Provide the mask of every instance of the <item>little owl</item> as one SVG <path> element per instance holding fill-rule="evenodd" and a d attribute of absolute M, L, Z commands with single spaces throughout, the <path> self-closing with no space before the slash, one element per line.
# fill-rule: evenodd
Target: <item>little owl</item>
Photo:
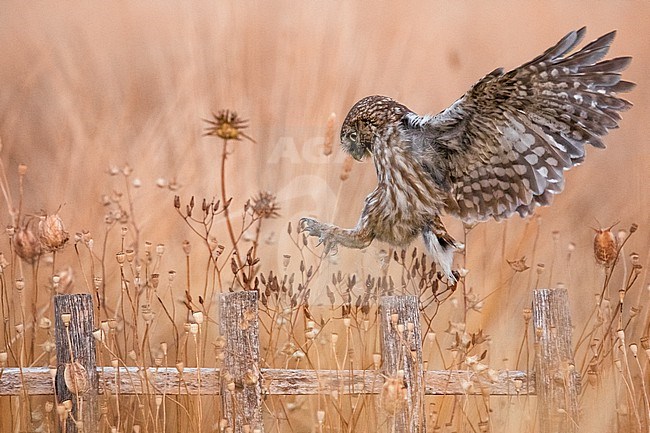
<path fill-rule="evenodd" d="M 365 248 L 375 239 L 400 247 L 406 246 L 421 233 L 428 251 L 451 282 L 456 279 L 452 271 L 453 251 L 461 246 L 447 232 L 439 216 L 444 212 L 469 223 L 490 219 L 502 220 L 516 213 L 526 217 L 538 206 L 548 205 L 553 194 L 559 193 L 564 187 L 563 172 L 584 160 L 586 143 L 599 148 L 605 147 L 601 139 L 621 118 L 618 112 L 630 108 L 631 104 L 617 95 L 631 90 L 635 84 L 621 80 L 621 73 L 631 61 L 630 56 L 604 60 L 616 33 L 608 33 L 576 52 L 569 54 L 582 39 L 586 28 L 572 32 L 535 59 L 509 72 L 497 69 L 480 80 L 463 96 L 439 114 L 420 116 L 393 99 L 383 96 L 368 96 L 356 103 L 347 115 L 341 129 L 342 148 L 358 161 L 369 155 L 373 157 L 378 180 L 377 188 L 368 196 L 356 228 L 345 229 L 309 218 L 302 218 L 299 227 L 309 235 L 318 237 L 326 252 L 335 251 L 338 244 L 351 248 Z"/>

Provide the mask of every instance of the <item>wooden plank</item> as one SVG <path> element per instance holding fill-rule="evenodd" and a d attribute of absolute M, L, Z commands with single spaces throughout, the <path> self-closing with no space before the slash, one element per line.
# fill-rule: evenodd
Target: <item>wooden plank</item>
<path fill-rule="evenodd" d="M 578 431 L 578 420 L 579 412 L 578 397 L 580 385 L 580 376 L 575 368 L 571 338 L 572 332 L 568 300 L 568 293 L 566 289 L 540 289 L 533 292 L 533 321 L 536 349 L 536 368 L 538 391 L 538 408 L 540 415 L 540 427 L 542 433 L 574 433 Z"/>
<path fill-rule="evenodd" d="M 426 432 L 424 409 L 424 382 L 422 356 L 422 340 L 419 321 L 419 309 L 418 298 L 414 296 L 382 296 L 380 300 L 379 310 L 382 369 L 386 379 L 380 397 L 380 404 L 385 412 L 391 415 L 393 423 L 390 431 L 397 433 L 415 433 Z"/>
<path fill-rule="evenodd" d="M 242 291 L 238 292 L 221 294 L 219 307 L 220 315 L 220 332 L 225 341 L 223 365 L 221 377 L 221 393 L 222 413 L 233 433 L 239 433 L 255 431 L 263 432 L 261 378 L 259 361 L 258 291 Z"/>
<path fill-rule="evenodd" d="M 66 418 L 61 430 L 67 433 L 75 433 L 89 430 L 90 426 L 97 426 L 99 417 L 97 392 L 98 388 L 98 378 L 96 370 L 95 340 L 93 336 L 94 324 L 92 294 L 66 294 L 54 296 L 55 324 L 55 336 L 57 355 L 56 393 L 58 405 L 69 400 L 72 404 L 71 417 Z"/>
<path fill-rule="evenodd" d="M 117 381 L 119 377 L 119 394 L 124 395 L 144 394 L 148 393 L 174 395 L 197 395 L 200 389 L 201 395 L 217 395 L 221 392 L 219 388 L 220 370 L 213 368 L 202 368 L 199 373 L 196 368 L 184 368 L 182 376 L 175 368 L 149 368 L 145 370 L 135 367 L 119 367 L 119 373 L 114 367 L 98 367 L 98 375 L 100 384 L 99 393 L 110 391 L 113 396 L 118 392 Z M 337 389 L 341 395 L 354 394 L 378 394 L 384 382 L 383 376 L 372 370 L 300 370 L 262 369 L 262 394 L 275 395 L 305 395 L 328 394 Z M 533 375 L 529 376 L 524 371 L 497 371 L 493 382 L 466 370 L 451 370 L 447 371 L 424 371 L 425 395 L 450 395 L 481 394 L 483 389 L 491 395 L 535 395 L 536 389 Z M 27 395 L 51 395 L 53 391 L 49 368 L 23 368 L 22 376 L 28 385 Z M 20 368 L 6 368 L 0 371 L 0 396 L 18 396 L 23 394 Z M 472 388 L 466 393 L 461 384 L 469 382 L 473 384 Z M 197 385 L 200 372 L 201 388 Z"/>

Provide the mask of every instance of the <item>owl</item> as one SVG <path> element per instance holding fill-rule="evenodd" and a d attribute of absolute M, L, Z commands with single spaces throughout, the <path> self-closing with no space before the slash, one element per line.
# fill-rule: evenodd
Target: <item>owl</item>
<path fill-rule="evenodd" d="M 358 161 L 372 156 L 379 184 L 366 198 L 361 216 L 354 228 L 346 229 L 310 218 L 300 219 L 300 228 L 310 236 L 317 236 L 326 253 L 335 251 L 338 245 L 350 248 L 365 248 L 375 239 L 403 248 L 421 235 L 425 246 L 449 281 L 454 282 L 457 276 L 452 272 L 453 254 L 461 245 L 448 233 L 441 219 L 441 214 L 449 214 L 469 224 L 490 219 L 502 220 L 516 213 L 524 217 L 531 214 L 537 206 L 546 206 L 564 187 L 564 171 L 583 162 L 586 143 L 598 148 L 605 148 L 601 138 L 621 120 L 619 112 L 629 109 L 631 104 L 617 95 L 631 90 L 635 84 L 621 79 L 621 73 L 630 63 L 632 57 L 620 57 L 602 61 L 615 37 L 615 31 L 604 35 L 577 51 L 572 52 L 585 35 L 586 27 L 566 35 L 554 46 L 527 63 L 508 72 L 497 69 L 482 78 L 448 108 L 435 115 L 418 115 L 402 104 L 386 96 L 368 96 L 357 102 L 346 116 L 340 134 L 342 149 Z"/>

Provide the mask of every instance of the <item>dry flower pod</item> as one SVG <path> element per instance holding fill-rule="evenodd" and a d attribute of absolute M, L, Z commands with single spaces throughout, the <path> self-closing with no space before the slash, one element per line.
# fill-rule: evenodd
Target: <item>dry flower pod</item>
<path fill-rule="evenodd" d="M 20 257 L 28 263 L 32 263 L 42 254 L 42 248 L 40 240 L 36 236 L 27 224 L 26 226 L 17 230 L 13 238 L 14 249 L 19 257 Z"/>
<path fill-rule="evenodd" d="M 74 362 L 66 364 L 64 372 L 64 381 L 68 389 L 75 394 L 84 394 L 89 388 L 89 382 L 87 372 L 84 366 L 76 360 Z"/>
<path fill-rule="evenodd" d="M 245 138 L 253 142 L 256 142 L 242 131 L 248 127 L 248 121 L 240 118 L 236 112 L 228 110 L 222 110 L 217 113 L 212 113 L 214 119 L 204 119 L 209 125 L 206 129 L 204 135 L 208 136 L 209 135 L 217 136 L 225 140 L 241 140 L 241 138 Z"/>
<path fill-rule="evenodd" d="M 39 236 L 43 247 L 50 251 L 55 251 L 63 247 L 68 240 L 69 236 L 64 227 L 63 222 L 58 214 L 45 215 L 39 222 Z"/>
<path fill-rule="evenodd" d="M 260 191 L 257 195 L 252 198 L 252 208 L 253 214 L 259 218 L 275 218 L 279 216 L 279 212 L 280 208 L 277 202 L 275 195 L 269 192 L 265 191 Z"/>
<path fill-rule="evenodd" d="M 594 240 L 594 255 L 597 262 L 601 265 L 608 267 L 612 265 L 617 256 L 618 248 L 618 243 L 615 235 L 610 230 L 615 226 L 613 225 L 607 228 L 593 229 L 596 233 Z"/>

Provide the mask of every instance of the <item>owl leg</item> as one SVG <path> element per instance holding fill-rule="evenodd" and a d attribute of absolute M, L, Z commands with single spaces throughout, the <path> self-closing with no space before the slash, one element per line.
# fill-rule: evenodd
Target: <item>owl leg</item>
<path fill-rule="evenodd" d="M 374 235 L 365 226 L 359 225 L 353 229 L 345 229 L 331 224 L 323 223 L 311 218 L 302 218 L 299 223 L 301 231 L 305 232 L 310 236 L 314 236 L 319 238 L 319 244 L 324 244 L 325 248 L 325 253 L 336 252 L 337 248 L 339 244 L 349 248 L 361 249 L 366 247 L 372 242 Z"/>
<path fill-rule="evenodd" d="M 459 244 L 449 234 L 438 216 L 437 215 L 430 224 L 424 227 L 422 233 L 425 246 L 429 253 L 440 267 L 442 271 L 452 284 L 458 280 L 452 269 L 454 251 L 459 248 Z"/>

